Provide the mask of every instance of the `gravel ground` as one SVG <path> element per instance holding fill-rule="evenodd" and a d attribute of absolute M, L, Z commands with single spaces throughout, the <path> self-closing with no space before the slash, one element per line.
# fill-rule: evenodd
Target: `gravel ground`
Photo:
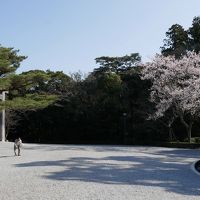
<path fill-rule="evenodd" d="M 13 156 L 13 143 L 0 143 L 0 200 L 14 200 L 18 199 L 23 200 L 92 200 L 161 200 L 189 200 L 200 199 L 200 177 L 191 170 L 191 164 L 200 158 L 200 150 L 172 149 L 167 148 L 145 147 L 111 146 L 63 145 L 48 145 L 24 144 L 22 152 L 22 156 Z"/>

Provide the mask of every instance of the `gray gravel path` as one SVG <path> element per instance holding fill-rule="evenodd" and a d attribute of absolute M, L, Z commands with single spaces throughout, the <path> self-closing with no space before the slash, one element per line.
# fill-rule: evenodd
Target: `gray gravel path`
<path fill-rule="evenodd" d="M 13 143 L 0 143 L 0 200 L 14 200 L 18 199 L 23 200 L 87 200 L 152 200 L 170 200 L 174 199 L 179 200 L 200 200 L 200 176 L 196 175 L 191 169 L 191 164 L 200 158 L 200 150 L 194 150 L 174 149 L 150 147 L 134 147 L 112 146 L 59 145 L 48 145 L 24 144 L 21 157 L 13 156 Z"/>

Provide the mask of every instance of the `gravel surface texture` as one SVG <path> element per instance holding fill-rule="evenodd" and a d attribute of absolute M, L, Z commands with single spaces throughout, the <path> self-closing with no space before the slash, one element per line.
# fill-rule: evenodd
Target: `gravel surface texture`
<path fill-rule="evenodd" d="M 14 200 L 18 199 L 23 200 L 86 200 L 156 200 L 200 200 L 200 177 L 192 171 L 191 166 L 193 162 L 200 159 L 200 150 L 172 149 L 168 148 L 115 146 L 55 145 L 23 144 L 22 156 L 14 156 L 13 147 L 13 143 L 4 143 L 0 142 L 0 200 Z"/>

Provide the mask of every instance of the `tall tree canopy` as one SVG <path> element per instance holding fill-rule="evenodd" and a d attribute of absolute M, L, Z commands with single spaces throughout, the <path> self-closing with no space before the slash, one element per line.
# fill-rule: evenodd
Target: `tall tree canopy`
<path fill-rule="evenodd" d="M 7 90 L 8 90 L 9 86 L 10 86 L 10 82 L 9 75 L 13 73 L 15 73 L 16 69 L 19 67 L 21 62 L 25 59 L 26 59 L 26 56 L 22 56 L 18 55 L 19 50 L 14 50 L 14 48 L 10 48 L 2 47 L 0 44 L 0 91 Z"/>
<path fill-rule="evenodd" d="M 1 78 L 6 76 L 6 75 L 16 71 L 16 70 L 20 65 L 20 64 L 23 60 L 27 58 L 26 56 L 22 56 L 18 55 L 19 50 L 15 50 L 14 48 L 8 48 L 0 46 L 0 76 Z"/>
<path fill-rule="evenodd" d="M 188 36 L 187 32 L 182 26 L 178 24 L 173 24 L 166 33 L 166 39 L 164 39 L 164 44 L 162 48 L 161 46 L 161 51 L 163 55 L 167 56 L 170 55 L 174 55 L 178 58 L 185 54 L 187 49 L 188 49 Z"/>
<path fill-rule="evenodd" d="M 139 54 L 137 53 L 132 53 L 132 54 L 120 57 L 107 57 L 105 56 L 99 57 L 95 59 L 97 64 L 99 64 L 99 67 L 95 69 L 93 73 L 96 74 L 98 74 L 104 72 L 113 72 L 118 73 L 129 70 L 134 67 L 139 65 L 140 61 L 141 63 L 141 58 Z"/>
<path fill-rule="evenodd" d="M 193 25 L 189 28 L 188 32 L 189 36 L 189 41 L 190 49 L 188 50 L 193 50 L 198 53 L 200 50 L 200 17 L 194 17 L 192 24 Z"/>
<path fill-rule="evenodd" d="M 166 56 L 171 55 L 175 55 L 176 58 L 180 58 L 181 56 L 185 55 L 187 51 L 195 51 L 197 54 L 200 50 L 200 17 L 194 17 L 191 27 L 187 30 L 184 29 L 181 25 L 177 24 L 172 25 L 166 33 L 166 37 L 163 41 L 164 43 L 162 47 L 161 48 L 161 53 Z"/>

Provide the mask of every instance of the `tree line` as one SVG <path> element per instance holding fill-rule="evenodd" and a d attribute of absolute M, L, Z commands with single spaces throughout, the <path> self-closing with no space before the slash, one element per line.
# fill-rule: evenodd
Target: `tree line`
<path fill-rule="evenodd" d="M 192 104 L 199 101 L 198 75 L 199 65 L 198 55 L 200 48 L 200 17 L 195 17 L 190 28 L 186 30 L 179 24 L 172 25 L 166 33 L 166 38 L 161 49 L 161 55 L 157 55 L 154 60 L 149 63 L 142 64 L 141 57 L 138 53 L 117 57 L 104 56 L 96 58 L 97 67 L 85 77 L 80 73 L 76 73 L 69 75 L 59 71 L 55 72 L 49 70 L 45 71 L 41 70 L 32 70 L 18 74 L 14 73 L 20 64 L 27 57 L 18 55 L 19 51 L 12 48 L 0 47 L 0 89 L 9 91 L 6 103 L 1 102 L 0 107 L 6 107 L 7 125 L 7 139 L 12 140 L 18 136 L 22 137 L 27 142 L 56 143 L 83 143 L 106 144 L 154 144 L 155 142 L 174 141 L 191 141 L 191 137 L 200 137 L 199 116 L 199 104 Z M 189 70 L 182 67 L 190 65 L 191 73 L 184 73 Z M 194 98 L 185 99 L 187 95 L 194 96 Z M 179 95 L 173 91 L 178 91 L 180 95 Z M 192 59 L 188 58 L 193 55 Z M 196 59 L 196 63 L 192 61 Z"/>

